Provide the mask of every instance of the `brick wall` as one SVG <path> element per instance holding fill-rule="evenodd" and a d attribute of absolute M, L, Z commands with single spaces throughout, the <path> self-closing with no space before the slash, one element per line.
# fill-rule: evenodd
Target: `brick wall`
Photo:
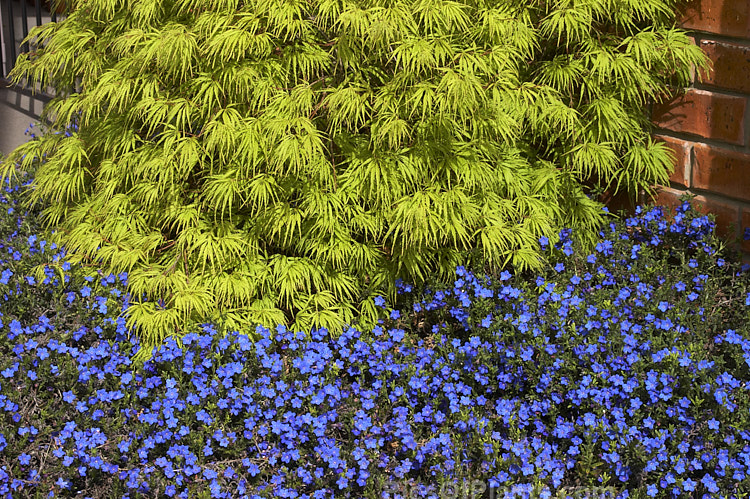
<path fill-rule="evenodd" d="M 671 206 L 676 205 L 678 196 L 687 191 L 697 195 L 693 205 L 705 213 L 715 213 L 717 222 L 717 232 L 730 240 L 740 238 L 740 247 L 746 257 L 750 258 L 750 241 L 743 241 L 741 228 L 750 226 L 750 0 L 692 0 L 680 10 L 680 24 L 711 59 L 712 70 L 707 73 L 700 70 L 700 78 L 693 77 L 693 83 L 686 93 L 670 102 L 653 107 L 651 119 L 658 128 L 654 139 L 665 142 L 674 152 L 676 157 L 675 171 L 670 180 L 670 185 L 661 187 L 655 203 Z"/>

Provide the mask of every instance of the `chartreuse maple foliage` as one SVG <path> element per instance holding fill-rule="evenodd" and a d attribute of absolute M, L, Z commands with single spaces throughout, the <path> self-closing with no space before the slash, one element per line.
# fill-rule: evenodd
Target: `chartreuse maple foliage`
<path fill-rule="evenodd" d="M 554 240 L 560 228 L 570 227 L 591 243 L 604 216 L 598 203 L 589 198 L 584 183 L 634 191 L 667 180 L 672 158 L 665 147 L 650 140 L 647 105 L 689 85 L 691 65 L 707 68 L 707 58 L 674 24 L 676 3 L 664 0 L 473 1 L 82 0 L 74 0 L 66 19 L 33 29 L 28 38 L 38 49 L 20 57 L 10 78 L 56 89 L 57 97 L 44 108 L 44 115 L 58 131 L 71 122 L 79 123 L 74 134 L 48 134 L 13 151 L 2 164 L 3 179 L 39 164 L 26 202 L 44 204 L 44 221 L 73 262 L 94 262 L 107 272 L 129 271 L 128 326 L 136 329 L 146 345 L 158 345 L 167 335 L 179 335 L 202 320 L 213 319 L 230 328 L 283 323 L 303 330 L 320 326 L 336 331 L 356 320 L 369 325 L 376 319 L 375 295 L 395 296 L 394 280 L 399 277 L 419 283 L 430 277 L 448 277 L 459 263 L 479 260 L 487 268 L 533 269 L 541 266 L 540 236 Z"/>

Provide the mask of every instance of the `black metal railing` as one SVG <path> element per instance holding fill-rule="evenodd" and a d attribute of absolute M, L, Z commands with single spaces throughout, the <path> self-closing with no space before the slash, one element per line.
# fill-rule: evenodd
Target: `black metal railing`
<path fill-rule="evenodd" d="M 5 48 L 4 53 L 0 49 L 0 66 L 2 74 L 0 76 L 6 86 L 11 85 L 8 76 L 14 66 L 19 54 L 30 50 L 29 43 L 20 43 L 28 34 L 30 29 L 29 22 L 30 9 L 34 15 L 31 20 L 37 22 L 30 27 L 40 26 L 49 21 L 57 22 L 59 15 L 55 12 L 50 12 L 51 8 L 49 0 L 0 0 L 0 15 L 2 19 L 0 26 L 0 38 Z M 20 22 L 20 33 L 15 29 Z"/>

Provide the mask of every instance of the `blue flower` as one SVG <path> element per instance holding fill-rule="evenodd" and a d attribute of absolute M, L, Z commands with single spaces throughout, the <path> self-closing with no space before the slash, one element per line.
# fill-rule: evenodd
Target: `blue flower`
<path fill-rule="evenodd" d="M 688 491 L 694 491 L 697 484 L 698 483 L 693 480 L 689 478 L 688 478 L 683 481 L 683 490 Z"/>
<path fill-rule="evenodd" d="M 394 343 L 399 343 L 403 340 L 405 336 L 405 332 L 404 330 L 396 329 L 392 329 L 388 331 L 389 333 L 390 338 L 392 339 Z"/>
<path fill-rule="evenodd" d="M 702 479 L 701 478 L 701 482 L 709 491 L 710 492 L 715 493 L 719 491 L 719 489 L 715 481 L 711 475 L 707 473 L 706 473 Z"/>
<path fill-rule="evenodd" d="M 584 424 L 587 426 L 594 426 L 596 423 L 596 419 L 595 415 L 589 412 L 587 412 L 584 416 L 583 421 L 584 419 Z"/>
<path fill-rule="evenodd" d="M 492 320 L 492 314 L 489 314 L 483 319 L 481 324 L 483 328 L 488 328 L 491 326 Z"/>
<path fill-rule="evenodd" d="M 7 285 L 9 281 L 9 278 L 13 276 L 13 272 L 9 269 L 4 269 L 0 278 L 0 283 L 5 284 Z"/>

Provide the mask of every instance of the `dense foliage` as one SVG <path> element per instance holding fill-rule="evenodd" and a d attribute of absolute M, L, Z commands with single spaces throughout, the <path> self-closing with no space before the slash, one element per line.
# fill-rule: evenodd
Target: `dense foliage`
<path fill-rule="evenodd" d="M 750 492 L 750 279 L 720 252 L 711 221 L 683 204 L 669 223 L 659 209 L 642 210 L 623 222 L 605 226 L 590 256 L 579 251 L 567 230 L 549 249 L 550 264 L 532 279 L 506 272 L 491 277 L 469 268 L 457 267 L 452 286 L 429 285 L 422 294 L 400 281 L 396 308 L 378 298 L 382 322 L 370 330 L 349 329 L 334 337 L 324 330 L 295 334 L 280 325 L 274 332 L 258 326 L 259 342 L 243 334 L 221 335 L 211 323 L 183 337 L 182 348 L 170 338 L 144 366 L 135 369 L 130 358 L 140 344 L 117 314 L 128 308 L 127 274 L 112 275 L 63 263 L 61 277 L 49 268 L 38 281 L 28 274 L 33 266 L 64 260 L 64 252 L 33 234 L 35 213 L 18 213 L 19 190 L 8 189 L 0 214 L 0 330 L 0 493 L 15 497 L 308 497 L 382 497 L 435 497 L 450 484 L 494 487 L 496 497 L 551 497 L 570 487 L 607 487 L 621 497 L 743 497 Z"/>
<path fill-rule="evenodd" d="M 70 262 L 98 261 L 108 273 L 128 272 L 132 299 L 127 326 L 137 329 L 148 344 L 157 346 L 168 334 L 185 334 L 207 317 L 232 327 L 282 323 L 306 330 L 321 325 L 338 332 L 359 319 L 374 324 L 374 295 L 395 299 L 395 278 L 419 282 L 434 274 L 447 281 L 457 265 L 481 260 L 491 268 L 540 269 L 539 237 L 554 239 L 562 227 L 571 227 L 582 241 L 592 242 L 603 215 L 582 185 L 636 190 L 667 179 L 672 160 L 665 146 L 651 141 L 646 107 L 689 84 L 691 65 L 707 68 L 707 58 L 674 24 L 676 2 L 669 0 L 496 1 L 270 2 L 255 0 L 74 0 L 67 19 L 33 29 L 27 40 L 37 49 L 19 58 L 11 78 L 55 88 L 59 94 L 43 111 L 58 130 L 73 121 L 79 125 L 71 134 L 49 134 L 16 149 L 3 164 L 4 179 L 41 161 L 28 201 L 45 205 L 45 222 L 57 230 L 54 241 L 67 249 Z"/>

